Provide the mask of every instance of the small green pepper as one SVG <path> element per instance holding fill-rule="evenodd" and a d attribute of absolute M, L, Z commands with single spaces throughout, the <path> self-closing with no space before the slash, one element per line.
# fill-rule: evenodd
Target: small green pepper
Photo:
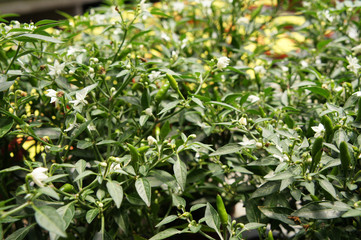
<path fill-rule="evenodd" d="M 351 161 L 351 157 L 349 152 L 347 143 L 344 141 L 343 140 L 340 144 L 340 156 L 342 171 L 343 171 L 345 175 L 347 175 Z"/>
<path fill-rule="evenodd" d="M 332 141 L 334 133 L 333 126 L 333 124 L 331 120 L 327 115 L 323 115 L 321 121 L 322 125 L 323 124 L 325 128 L 325 138 L 326 142 L 330 142 L 329 143 Z"/>
<path fill-rule="evenodd" d="M 217 208 L 217 211 L 220 217 L 222 225 L 227 225 L 228 221 L 228 215 L 223 202 L 222 198 L 218 193 L 216 201 Z"/>
<path fill-rule="evenodd" d="M 184 101 L 185 99 L 181 92 L 180 91 L 179 87 L 177 82 L 173 76 L 167 73 L 166 75 L 170 85 L 178 94 Z"/>
<path fill-rule="evenodd" d="M 59 190 L 63 192 L 70 193 L 74 193 L 75 191 L 75 190 L 74 186 L 68 183 L 64 184 L 63 186 L 61 186 Z"/>
<path fill-rule="evenodd" d="M 358 110 L 357 115 L 355 120 L 356 122 L 360 122 L 361 120 L 361 98 L 359 98 L 358 103 Z"/>
<path fill-rule="evenodd" d="M 156 103 L 160 103 L 164 98 L 169 89 L 170 85 L 169 81 L 165 82 L 161 88 L 160 88 L 155 96 Z"/>
<path fill-rule="evenodd" d="M 133 162 L 133 166 L 136 171 L 138 170 L 139 160 L 139 154 L 136 148 L 132 145 L 128 143 L 127 145 L 130 151 L 131 159 L 132 164 Z"/>
<path fill-rule="evenodd" d="M 322 155 L 323 137 L 319 137 L 317 138 L 316 138 L 313 144 L 311 151 L 312 161 L 310 169 L 310 172 L 314 172 L 313 171 L 316 167 L 320 161 Z"/>

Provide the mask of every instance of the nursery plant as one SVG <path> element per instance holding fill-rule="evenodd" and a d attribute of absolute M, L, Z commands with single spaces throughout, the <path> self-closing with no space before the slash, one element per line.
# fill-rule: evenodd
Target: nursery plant
<path fill-rule="evenodd" d="M 9 15 L 0 15 L 0 238 L 5 239 L 229 239 L 250 239 L 253 232 L 260 239 L 359 239 L 361 226 L 361 146 L 360 23 L 361 4 L 357 1 L 290 1 L 198 0 L 125 3 L 111 0 L 79 17 L 60 13 L 66 20 L 44 20 L 34 23 L 8 21 Z"/>

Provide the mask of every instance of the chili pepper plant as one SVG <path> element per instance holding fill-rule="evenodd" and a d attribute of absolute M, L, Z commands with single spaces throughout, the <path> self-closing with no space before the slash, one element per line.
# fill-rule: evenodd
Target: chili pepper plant
<path fill-rule="evenodd" d="M 0 22 L 0 235 L 3 239 L 245 239 L 253 232 L 260 239 L 355 239 L 361 236 L 360 154 L 361 148 L 360 30 L 360 3 L 356 1 L 289 1 L 197 0 L 124 3 L 120 0 L 107 2 L 78 17 L 61 13 L 66 20 L 44 20 L 34 23 L 22 23 L 6 20 L 11 16 L 1 15 Z"/>

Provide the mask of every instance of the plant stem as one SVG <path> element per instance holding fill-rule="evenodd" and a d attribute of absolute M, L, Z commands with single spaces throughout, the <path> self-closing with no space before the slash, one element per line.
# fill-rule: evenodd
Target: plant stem
<path fill-rule="evenodd" d="M 32 203 L 28 201 L 19 206 L 3 214 L 2 214 L 1 218 L 6 218 L 6 217 L 11 215 L 16 212 L 17 212 L 30 205 Z"/>
<path fill-rule="evenodd" d="M 17 48 L 16 52 L 11 61 L 9 65 L 4 74 L 7 74 L 14 62 L 17 57 L 21 47 L 21 44 L 19 44 Z"/>

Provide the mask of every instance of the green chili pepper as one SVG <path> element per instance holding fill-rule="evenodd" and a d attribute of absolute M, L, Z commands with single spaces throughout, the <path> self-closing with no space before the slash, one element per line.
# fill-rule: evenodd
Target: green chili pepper
<path fill-rule="evenodd" d="M 320 161 L 322 153 L 323 139 L 323 137 L 320 137 L 316 138 L 313 144 L 311 151 L 312 161 L 310 169 L 310 172 L 314 172 L 313 171 L 316 167 Z"/>
<path fill-rule="evenodd" d="M 361 120 L 361 98 L 359 98 L 358 103 L 358 110 L 357 115 L 355 120 L 356 122 L 360 122 Z"/>
<path fill-rule="evenodd" d="M 178 88 L 178 84 L 177 82 L 173 76 L 167 73 L 166 75 L 170 85 L 178 94 L 184 101 L 185 99 L 181 92 L 180 91 L 179 86 Z"/>
<path fill-rule="evenodd" d="M 70 193 L 74 193 L 75 191 L 75 190 L 74 186 L 68 183 L 64 184 L 62 187 L 61 186 L 59 190 L 63 192 Z"/>
<path fill-rule="evenodd" d="M 137 151 L 141 154 L 145 153 L 150 147 L 148 146 L 143 146 L 137 149 Z"/>
<path fill-rule="evenodd" d="M 134 168 L 137 172 L 139 160 L 139 154 L 136 148 L 132 145 L 128 143 L 127 145 L 130 151 L 131 159 Z"/>
<path fill-rule="evenodd" d="M 155 99 L 158 104 L 159 102 L 160 104 L 161 100 L 163 100 L 166 94 L 167 93 L 170 86 L 170 84 L 167 80 L 167 82 L 165 82 L 161 88 L 160 88 L 155 96 Z"/>
<path fill-rule="evenodd" d="M 347 143 L 345 141 L 341 141 L 339 149 L 340 149 L 340 154 L 341 166 L 343 171 L 345 175 L 347 175 L 351 161 L 351 157 L 349 152 Z"/>
<path fill-rule="evenodd" d="M 322 125 L 323 124 L 325 128 L 325 138 L 326 142 L 330 142 L 329 143 L 332 141 L 334 133 L 333 126 L 333 124 L 331 120 L 327 115 L 323 115 L 321 121 Z"/>
<path fill-rule="evenodd" d="M 219 215 L 221 220 L 222 225 L 227 225 L 228 221 L 228 215 L 223 202 L 222 198 L 218 193 L 216 201 L 217 209 Z"/>
<path fill-rule="evenodd" d="M 313 118 L 311 117 L 309 121 L 307 131 L 306 129 L 306 134 L 305 134 L 307 138 L 312 137 L 314 135 L 314 131 L 312 130 L 312 126 L 316 125 L 315 124 L 315 122 Z"/>
<path fill-rule="evenodd" d="M 271 230 L 268 232 L 268 238 L 266 239 L 270 240 L 274 240 L 273 234 Z"/>
<path fill-rule="evenodd" d="M 320 199 L 316 196 L 311 194 L 310 196 L 313 201 L 320 201 Z"/>

